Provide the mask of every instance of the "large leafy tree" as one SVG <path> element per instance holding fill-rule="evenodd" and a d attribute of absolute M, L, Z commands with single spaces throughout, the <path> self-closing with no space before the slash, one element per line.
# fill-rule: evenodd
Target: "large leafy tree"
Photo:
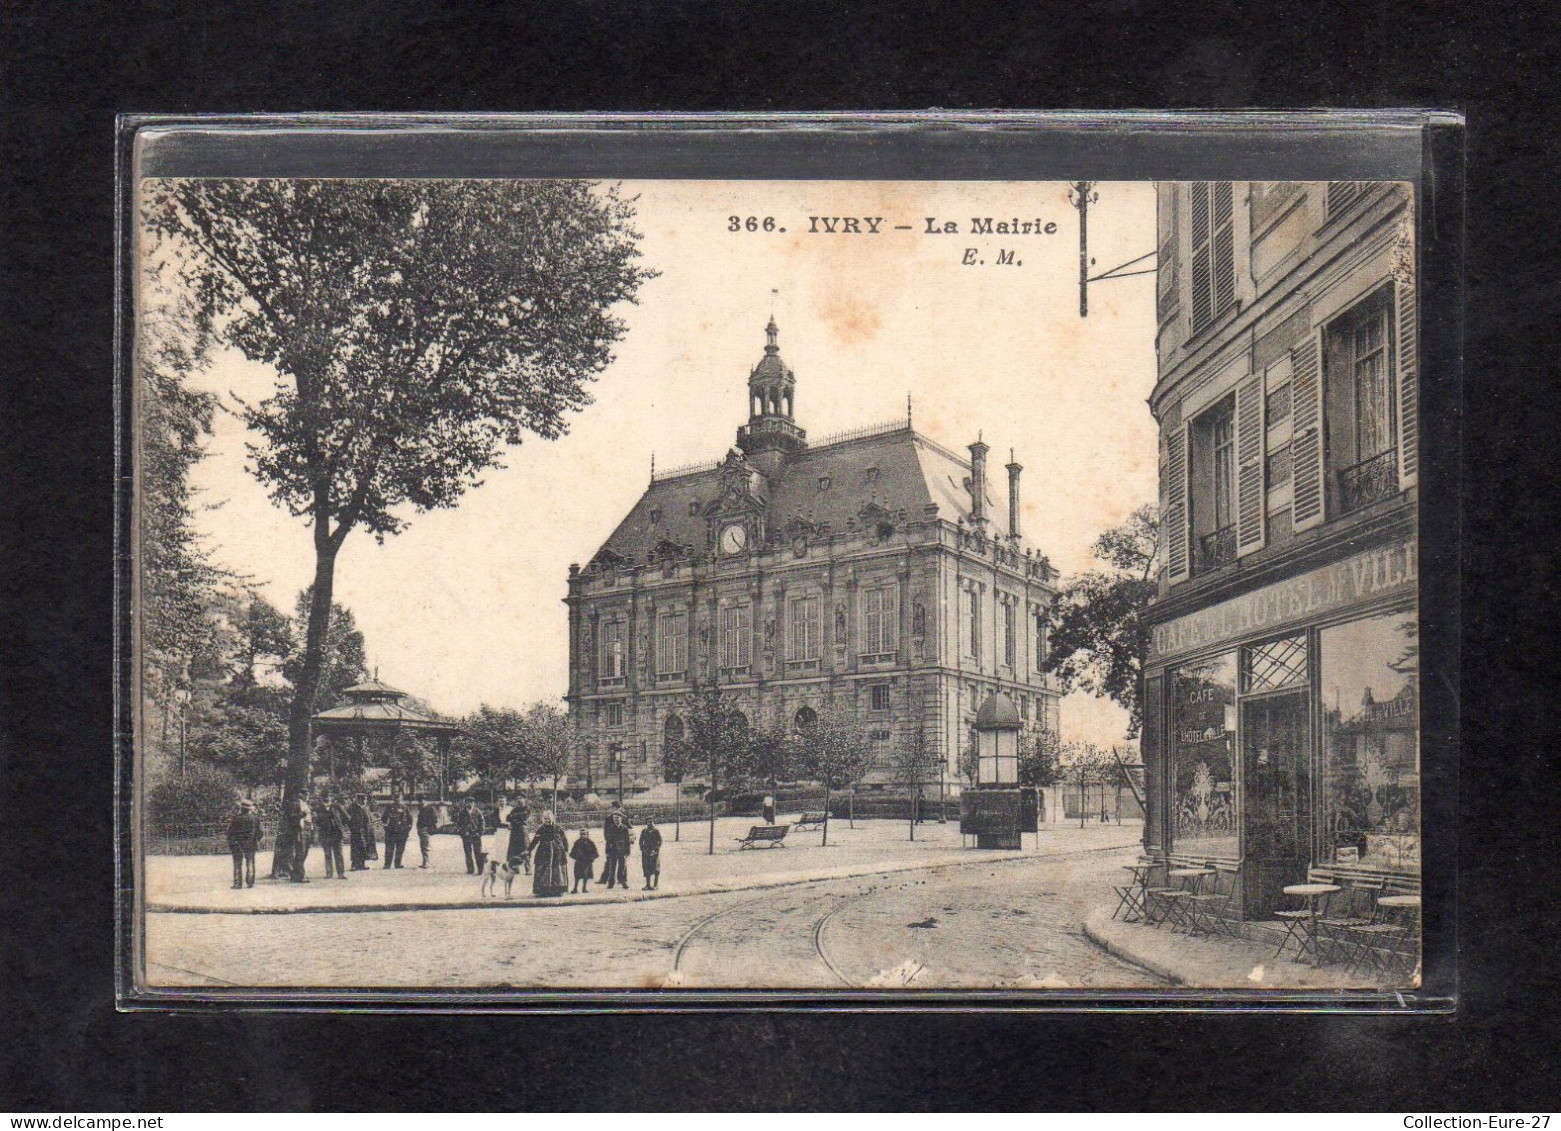
<path fill-rule="evenodd" d="M 368 675 L 367 655 L 364 635 L 357 627 L 354 614 L 342 605 L 333 603 L 316 670 L 316 703 L 322 707 L 334 705 L 343 699 L 345 689 L 363 681 Z M 296 690 L 308 671 L 308 658 L 305 652 L 296 648 L 281 663 L 281 672 Z M 296 599 L 296 635 L 303 635 L 313 614 L 313 594 L 306 588 Z"/>
<path fill-rule="evenodd" d="M 256 686 L 265 672 L 281 671 L 295 650 L 295 626 L 289 618 L 263 597 L 255 593 L 245 593 L 230 598 L 229 604 L 236 637 L 236 644 L 231 664 L 232 674 L 231 682 L 235 688 L 251 688 Z"/>
<path fill-rule="evenodd" d="M 198 503 L 188 473 L 203 456 L 204 442 L 211 432 L 216 402 L 211 394 L 189 388 L 186 378 L 206 361 L 205 337 L 180 331 L 189 314 L 172 298 L 153 305 L 139 327 L 137 354 L 141 398 L 139 566 L 144 674 L 147 695 L 165 723 L 176 700 L 188 701 L 195 677 L 218 664 L 222 648 L 220 623 L 213 614 L 212 597 L 225 576 L 211 562 L 193 526 Z"/>
<path fill-rule="evenodd" d="M 1158 591 L 1155 572 L 1159 543 L 1159 528 L 1154 509 L 1144 505 L 1133 512 L 1125 523 L 1104 532 L 1093 546 L 1093 554 L 1106 566 L 1077 575 L 1064 585 L 1052 610 L 1050 645 L 1044 668 L 1056 674 L 1064 691 L 1082 690 L 1099 697 L 1109 697 L 1129 713 L 1129 738 L 1137 735 L 1141 725 L 1143 664 L 1149 647 L 1149 630 L 1143 615 Z"/>
<path fill-rule="evenodd" d="M 309 784 L 311 725 L 326 659 L 336 561 L 345 539 L 359 528 L 380 539 L 405 527 L 408 513 L 450 507 L 528 433 L 552 439 L 566 431 L 566 416 L 589 403 L 588 383 L 606 367 L 625 326 L 613 309 L 634 297 L 647 272 L 639 265 L 631 206 L 611 189 L 579 181 L 191 180 L 150 182 L 145 200 L 146 229 L 167 243 L 195 312 L 195 326 L 277 372 L 272 394 L 243 408 L 243 418 L 258 439 L 250 446 L 251 470 L 279 505 L 306 522 L 312 538 L 314 577 L 289 723 L 288 794 L 301 795 Z"/>
<path fill-rule="evenodd" d="M 513 709 L 492 707 L 485 704 L 462 721 L 461 743 L 469 750 L 470 768 L 485 785 L 500 788 L 510 779 L 529 780 L 536 776 L 531 730 L 523 713 Z"/>

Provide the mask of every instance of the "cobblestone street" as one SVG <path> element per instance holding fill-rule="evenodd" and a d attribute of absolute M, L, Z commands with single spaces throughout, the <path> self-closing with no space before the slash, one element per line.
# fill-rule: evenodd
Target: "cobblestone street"
<path fill-rule="evenodd" d="M 546 906 L 326 914 L 247 915 L 154 913 L 147 916 L 148 973 L 153 984 L 164 986 L 520 987 L 609 988 L 762 988 L 1131 987 L 1161 984 L 1155 976 L 1114 958 L 1082 937 L 1081 924 L 1090 909 L 1106 901 L 1131 848 L 1067 850 L 1055 854 L 985 860 L 965 852 L 959 863 L 814 881 L 782 887 L 630 902 L 583 902 Z"/>

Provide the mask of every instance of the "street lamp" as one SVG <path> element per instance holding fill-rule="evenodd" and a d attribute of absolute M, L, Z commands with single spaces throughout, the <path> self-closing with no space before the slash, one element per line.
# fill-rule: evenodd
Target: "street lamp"
<path fill-rule="evenodd" d="M 179 705 L 179 742 L 178 777 L 184 779 L 186 771 L 186 722 L 187 708 L 191 698 L 191 693 L 188 687 L 181 686 L 175 690 L 174 697 Z"/>

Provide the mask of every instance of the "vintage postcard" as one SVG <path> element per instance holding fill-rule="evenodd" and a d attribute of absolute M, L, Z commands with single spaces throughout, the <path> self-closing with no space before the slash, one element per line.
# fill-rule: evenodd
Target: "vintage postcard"
<path fill-rule="evenodd" d="M 204 996 L 290 990 L 1082 992 L 1407 990 L 1419 985 L 1421 854 L 1417 553 L 1417 285 L 1414 186 L 1405 182 L 434 179 L 147 177 L 134 185 L 137 985 Z"/>

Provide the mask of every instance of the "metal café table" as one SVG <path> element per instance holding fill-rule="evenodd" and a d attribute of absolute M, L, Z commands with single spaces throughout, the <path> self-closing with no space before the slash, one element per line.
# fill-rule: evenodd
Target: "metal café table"
<path fill-rule="evenodd" d="M 1318 923 L 1317 900 L 1343 890 L 1339 885 L 1328 883 L 1302 883 L 1285 886 L 1282 890 L 1285 894 L 1305 898 L 1307 902 L 1307 927 L 1298 961 L 1304 962 L 1308 953 L 1312 954 L 1314 964 L 1320 963 L 1321 958 L 1318 935 Z"/>
<path fill-rule="evenodd" d="M 1112 918 L 1121 915 L 1124 922 L 1134 923 L 1147 919 L 1148 877 L 1156 865 L 1152 860 L 1121 866 L 1132 873 L 1132 878 L 1128 885 L 1116 889 L 1119 895 L 1119 902 Z"/>

